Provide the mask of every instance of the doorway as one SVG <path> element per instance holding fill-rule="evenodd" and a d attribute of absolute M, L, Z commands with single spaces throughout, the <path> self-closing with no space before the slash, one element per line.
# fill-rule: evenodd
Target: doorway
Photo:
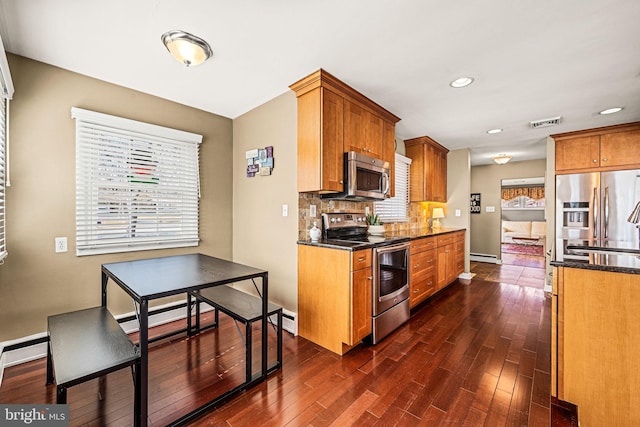
<path fill-rule="evenodd" d="M 544 177 L 533 177 L 535 178 L 502 179 L 501 184 L 501 255 L 502 264 L 533 268 L 545 269 L 546 223 L 544 216 L 545 201 L 544 188 Z"/>

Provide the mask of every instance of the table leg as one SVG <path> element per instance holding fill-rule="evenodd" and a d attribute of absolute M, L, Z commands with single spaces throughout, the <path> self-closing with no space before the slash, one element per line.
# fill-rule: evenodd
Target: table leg
<path fill-rule="evenodd" d="M 262 343 L 261 347 L 262 351 L 262 357 L 261 380 L 265 381 L 267 377 L 268 357 L 268 286 L 268 273 L 265 273 L 262 277 L 262 286 L 263 290 L 262 295 L 262 316 Z"/>
<path fill-rule="evenodd" d="M 104 308 L 105 307 L 107 306 L 107 289 L 108 277 L 106 273 L 102 271 L 101 276 L 101 304 Z"/>
<path fill-rule="evenodd" d="M 143 299 L 140 303 L 140 323 L 139 338 L 140 354 L 141 358 L 140 363 L 140 417 L 140 425 L 143 427 L 147 427 L 148 401 L 148 383 L 149 379 L 148 362 L 148 301 Z"/>

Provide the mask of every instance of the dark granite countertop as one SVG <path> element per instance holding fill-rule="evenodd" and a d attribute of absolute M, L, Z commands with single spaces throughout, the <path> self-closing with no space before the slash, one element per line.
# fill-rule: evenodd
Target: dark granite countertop
<path fill-rule="evenodd" d="M 299 240 L 297 243 L 301 245 L 315 246 L 343 250 L 353 251 L 381 246 L 391 244 L 406 242 L 407 241 L 465 230 L 464 228 L 440 228 L 436 229 L 430 228 L 415 229 L 393 232 L 388 232 L 381 236 L 369 236 L 369 242 L 354 242 L 340 241 L 331 239 L 329 240 L 321 239 L 317 242 L 313 242 L 309 239 Z"/>
<path fill-rule="evenodd" d="M 580 262 L 575 260 L 559 261 L 552 261 L 551 266 L 586 269 L 633 274 L 640 274 L 640 250 L 635 249 L 603 247 L 573 246 L 568 246 L 568 249 L 578 250 L 584 252 L 588 252 L 589 260 Z"/>

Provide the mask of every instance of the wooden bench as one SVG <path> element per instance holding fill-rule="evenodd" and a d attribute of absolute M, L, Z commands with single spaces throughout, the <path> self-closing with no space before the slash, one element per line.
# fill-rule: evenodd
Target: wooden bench
<path fill-rule="evenodd" d="M 200 331 L 200 313 L 199 302 L 204 302 L 214 308 L 214 322 L 213 327 L 217 327 L 219 323 L 219 310 L 235 320 L 241 322 L 245 325 L 246 379 L 247 384 L 252 381 L 252 323 L 262 319 L 262 299 L 228 286 L 222 285 L 207 288 L 191 293 L 188 300 L 189 313 L 191 305 L 191 297 L 195 297 L 196 305 L 196 318 L 195 333 Z M 282 361 L 282 307 L 269 302 L 267 313 L 269 317 L 277 314 L 277 324 L 276 328 L 277 340 L 277 358 L 276 363 L 268 367 L 268 373 L 280 368 Z M 195 332 L 193 328 L 192 329 L 189 315 L 188 320 L 189 335 Z"/>
<path fill-rule="evenodd" d="M 140 356 L 138 348 L 129 338 L 105 306 L 48 316 L 48 332 L 49 338 L 47 352 L 47 384 L 57 383 L 56 404 L 66 404 L 68 388 L 92 379 L 98 378 L 130 365 L 134 378 L 134 425 L 140 425 Z"/>

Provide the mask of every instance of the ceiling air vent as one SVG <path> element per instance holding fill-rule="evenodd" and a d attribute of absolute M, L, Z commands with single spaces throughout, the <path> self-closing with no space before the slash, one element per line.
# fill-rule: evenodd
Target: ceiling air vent
<path fill-rule="evenodd" d="M 529 124 L 530 128 L 535 129 L 543 127 L 554 126 L 559 124 L 561 120 L 561 116 L 556 117 L 552 118 L 538 120 L 529 122 Z"/>

